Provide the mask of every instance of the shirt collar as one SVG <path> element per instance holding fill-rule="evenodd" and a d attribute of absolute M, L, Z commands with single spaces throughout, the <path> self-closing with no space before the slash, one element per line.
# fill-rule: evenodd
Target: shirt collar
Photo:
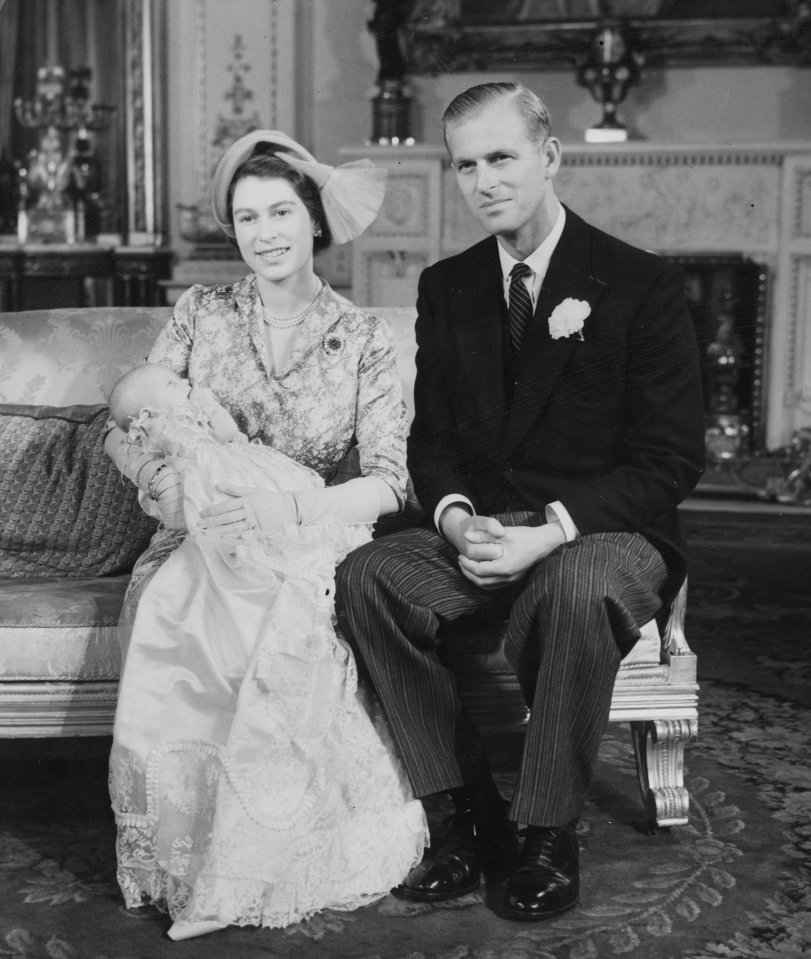
<path fill-rule="evenodd" d="M 551 231 L 540 245 L 523 261 L 516 260 L 498 242 L 498 251 L 504 282 L 508 285 L 510 272 L 515 264 L 519 262 L 523 262 L 536 274 L 536 285 L 540 286 L 555 248 L 563 232 L 566 217 L 563 205 L 559 203 L 557 219 Z"/>

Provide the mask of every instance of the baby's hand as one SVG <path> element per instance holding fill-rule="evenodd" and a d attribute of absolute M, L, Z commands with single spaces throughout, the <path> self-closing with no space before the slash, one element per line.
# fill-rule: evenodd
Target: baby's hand
<path fill-rule="evenodd" d="M 237 425 L 231 416 L 216 399 L 212 391 L 208 388 L 194 386 L 191 391 L 189 397 L 190 401 L 199 405 L 208 415 L 211 432 L 213 436 L 219 443 L 240 442 L 241 434 Z"/>
<path fill-rule="evenodd" d="M 193 386 L 190 391 L 189 396 L 189 401 L 198 405 L 207 411 L 219 405 L 216 400 L 213 393 L 209 388 L 198 386 Z"/>

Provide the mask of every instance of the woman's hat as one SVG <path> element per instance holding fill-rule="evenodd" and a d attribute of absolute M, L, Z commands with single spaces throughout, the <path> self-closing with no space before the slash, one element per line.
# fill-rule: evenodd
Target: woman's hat
<path fill-rule="evenodd" d="M 258 144 L 270 145 L 274 154 L 313 180 L 320 192 L 326 218 L 334 241 L 339 244 L 350 241 L 362 233 L 375 219 L 383 202 L 387 171 L 365 159 L 346 163 L 336 167 L 319 163 L 304 147 L 282 132 L 271 130 L 255 130 L 236 141 L 223 154 L 213 176 L 211 201 L 214 218 L 227 236 L 234 238 L 235 232 L 228 211 L 228 191 L 235 172 L 241 164 L 251 156 Z"/>

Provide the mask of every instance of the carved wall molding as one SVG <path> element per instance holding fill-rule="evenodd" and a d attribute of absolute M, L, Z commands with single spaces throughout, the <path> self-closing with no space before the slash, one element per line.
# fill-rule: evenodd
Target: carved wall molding
<path fill-rule="evenodd" d="M 771 333 L 769 345 L 769 379 L 768 402 L 771 429 L 767 437 L 773 446 L 784 445 L 796 430 L 811 426 L 811 150 L 804 155 L 798 154 L 787 157 L 784 166 L 783 190 L 779 215 L 780 228 L 777 267 L 778 282 L 773 299 Z"/>
<path fill-rule="evenodd" d="M 208 204 L 212 171 L 226 146 L 250 130 L 263 127 L 276 128 L 278 123 L 279 45 L 277 3 L 271 3 L 267 9 L 268 30 L 262 32 L 262 44 L 247 42 L 242 28 L 246 25 L 237 18 L 225 30 L 221 6 L 209 0 L 195 0 L 193 13 L 194 61 L 195 78 L 192 116 L 196 145 L 194 169 L 196 202 L 203 207 Z M 260 64 L 270 82 L 260 91 Z"/>
<path fill-rule="evenodd" d="M 195 194 L 198 204 L 205 200 L 204 190 L 208 181 L 210 161 L 209 152 L 209 131 L 206 119 L 208 111 L 207 60 L 206 38 L 207 34 L 207 0 L 196 0 L 194 11 L 194 51 L 195 76 L 193 110 L 193 127 L 196 134 L 196 144 L 194 172 L 195 180 Z"/>
<path fill-rule="evenodd" d="M 778 229 L 783 170 L 787 157 L 809 149 L 805 144 L 787 144 L 780 148 L 758 145 L 689 147 L 629 144 L 599 151 L 581 146 L 564 148 L 563 164 L 556 181 L 558 195 L 588 219 L 634 244 L 662 252 L 738 252 L 758 259 L 778 251 Z"/>
<path fill-rule="evenodd" d="M 421 171 L 410 171 L 406 173 L 390 172 L 386 182 L 386 191 L 383 205 L 377 218 L 370 229 L 373 234 L 378 235 L 395 234 L 399 237 L 424 237 L 431 227 L 431 198 L 425 189 Z"/>
<path fill-rule="evenodd" d="M 789 307 L 788 314 L 791 320 L 787 333 L 787 348 L 785 358 L 783 403 L 787 409 L 811 413 L 811 359 L 807 356 L 811 350 L 809 338 L 809 324 L 811 320 L 811 255 L 792 255 L 789 280 Z"/>
<path fill-rule="evenodd" d="M 296 82 L 293 60 L 296 48 L 296 13 L 294 4 L 254 0 L 172 0 L 167 43 L 176 55 L 168 59 L 166 85 L 172 122 L 172 149 L 169 161 L 177 210 L 172 210 L 172 231 L 178 238 L 181 273 L 189 254 L 196 263 L 198 247 L 206 247 L 210 282 L 225 281 L 231 277 L 225 267 L 215 266 L 234 258 L 211 214 L 209 194 L 212 174 L 225 148 L 245 133 L 258 128 L 281 129 L 295 136 Z M 194 251 L 183 245 L 183 240 L 195 245 Z M 181 286 L 188 278 L 184 275 L 178 278 Z"/>
<path fill-rule="evenodd" d="M 125 0 L 124 14 L 125 56 L 125 115 L 127 170 L 127 192 L 126 241 L 133 245 L 159 245 L 165 239 L 165 186 L 163 178 L 162 145 L 164 138 L 164 111 L 156 82 L 163 54 L 163 7 L 154 0 Z"/>

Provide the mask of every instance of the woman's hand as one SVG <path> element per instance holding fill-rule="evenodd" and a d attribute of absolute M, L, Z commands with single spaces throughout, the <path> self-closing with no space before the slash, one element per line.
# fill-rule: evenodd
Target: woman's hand
<path fill-rule="evenodd" d="M 290 492 L 280 493 L 253 487 L 244 487 L 223 481 L 216 487 L 231 498 L 214 504 L 200 512 L 199 527 L 221 536 L 258 529 L 267 533 L 284 525 L 295 525 L 299 522 L 295 499 Z"/>

